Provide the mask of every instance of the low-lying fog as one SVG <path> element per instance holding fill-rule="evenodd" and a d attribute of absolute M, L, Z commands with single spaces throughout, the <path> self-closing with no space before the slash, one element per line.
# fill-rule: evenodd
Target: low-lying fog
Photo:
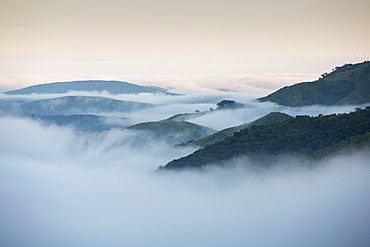
<path fill-rule="evenodd" d="M 155 173 L 155 169 L 171 160 L 191 153 L 193 149 L 174 148 L 158 140 L 152 140 L 145 136 L 141 137 L 142 141 L 138 144 L 135 132 L 118 130 L 93 134 L 75 133 L 73 129 L 52 126 L 46 127 L 27 119 L 1 116 L 0 124 L 0 246 L 173 246 L 357 246 L 370 246 L 370 210 L 370 153 L 363 151 L 356 151 L 345 156 L 334 157 L 311 169 L 300 168 L 284 170 L 276 169 L 257 174 L 242 168 L 224 169 L 213 168 L 203 172 L 181 172 Z M 203 111 L 215 108 L 215 104 L 222 99 L 231 99 L 247 104 L 245 109 L 210 114 L 191 121 L 216 129 L 220 129 L 248 122 L 274 111 L 286 112 L 291 115 L 303 114 L 314 115 L 353 111 L 356 106 L 340 107 L 306 107 L 297 109 L 253 102 L 251 96 L 229 93 L 207 94 L 203 93 L 177 97 L 165 96 L 114 96 L 122 99 L 157 104 L 154 108 L 133 113 L 129 116 L 135 122 L 160 120 L 177 113 Z"/>
<path fill-rule="evenodd" d="M 264 103 L 256 102 L 256 98 L 265 96 L 265 93 L 255 92 L 245 92 L 241 93 L 227 92 L 193 92 L 185 95 L 177 96 L 171 96 L 160 94 L 150 94 L 144 93 L 136 95 L 132 94 L 122 95 L 112 95 L 106 92 L 99 93 L 95 92 L 71 92 L 67 94 L 31 95 L 23 95 L 19 97 L 16 96 L 0 95 L 0 103 L 13 100 L 18 100 L 22 99 L 28 102 L 37 100 L 79 95 L 80 96 L 96 96 L 110 98 L 118 100 L 139 102 L 152 104 L 153 107 L 140 109 L 136 111 L 118 112 L 102 112 L 98 115 L 120 117 L 127 119 L 125 121 L 131 125 L 143 122 L 154 121 L 159 121 L 180 113 L 193 113 L 196 111 L 209 111 L 217 108 L 217 103 L 223 100 L 233 100 L 244 104 L 245 108 L 228 111 L 216 111 L 198 118 L 189 120 L 191 122 L 219 130 L 252 121 L 273 111 L 283 112 L 293 116 L 298 115 L 308 115 L 315 116 L 319 114 L 325 114 L 340 113 L 354 111 L 356 107 L 364 107 L 367 105 L 351 106 L 332 106 L 328 107 L 318 106 L 312 106 L 296 108 L 282 106 L 272 103 Z M 0 116 L 5 112 L 13 111 L 9 105 L 4 104 L 0 106 Z M 77 114 L 72 110 L 70 114 Z M 88 113 L 87 111 L 80 114 Z"/>

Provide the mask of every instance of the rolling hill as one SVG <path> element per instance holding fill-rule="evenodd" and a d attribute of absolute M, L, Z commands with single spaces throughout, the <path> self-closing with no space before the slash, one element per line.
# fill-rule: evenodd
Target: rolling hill
<path fill-rule="evenodd" d="M 11 95 L 39 94 L 59 94 L 66 93 L 70 91 L 95 91 L 99 92 L 106 91 L 111 94 L 128 94 L 151 93 L 160 93 L 172 95 L 178 95 L 176 94 L 170 93 L 165 90 L 159 88 L 140 86 L 135 84 L 119 81 L 88 80 L 90 81 L 80 81 L 58 82 L 41 84 L 28 87 L 16 90 L 4 92 L 4 94 Z"/>
<path fill-rule="evenodd" d="M 90 114 L 96 114 L 104 112 L 128 112 L 148 108 L 152 106 L 151 104 L 129 101 L 125 101 L 117 100 L 109 98 L 102 97 L 88 96 L 66 96 L 62 97 L 48 99 L 44 99 L 35 101 L 19 106 L 20 110 L 23 115 L 39 115 L 43 116 L 58 115 L 58 116 L 63 115 Z"/>
<path fill-rule="evenodd" d="M 194 113 L 186 113 L 176 114 L 168 118 L 167 120 L 176 121 L 185 121 L 204 116 L 208 114 L 211 114 L 218 111 L 223 110 L 230 110 L 239 109 L 245 107 L 245 105 L 241 103 L 233 101 L 234 100 L 222 100 L 216 104 L 218 108 L 214 109 L 212 107 L 209 111 L 205 111 L 201 112 L 202 111 L 197 111 Z"/>
<path fill-rule="evenodd" d="M 319 104 L 317 105 L 342 105 L 349 104 L 356 105 L 370 102 L 370 61 L 364 61 L 366 62 L 355 64 L 347 64 L 341 67 L 337 67 L 330 73 L 324 73 L 319 80 L 311 82 L 304 82 L 282 88 L 267 96 L 258 99 L 259 101 L 264 102 L 268 101 L 277 103 L 281 105 L 296 107 Z"/>
<path fill-rule="evenodd" d="M 125 128 L 133 123 L 129 119 L 122 117 L 127 113 L 135 111 L 144 110 L 153 107 L 152 104 L 130 101 L 123 101 L 104 97 L 90 96 L 66 96 L 56 98 L 36 100 L 25 98 L 10 98 L 0 99 L 0 116 L 26 117 L 38 121 L 44 125 L 53 125 L 73 127 L 76 131 L 90 132 L 103 131 L 115 128 Z"/>
<path fill-rule="evenodd" d="M 163 121 L 151 122 L 147 122 L 141 123 L 128 127 L 127 129 L 142 131 L 144 135 L 150 135 L 154 138 L 158 140 L 162 140 L 167 142 L 172 145 L 176 145 L 182 143 L 187 143 L 194 140 L 211 134 L 216 131 L 207 127 L 184 121 L 179 121 L 161 120 Z"/>

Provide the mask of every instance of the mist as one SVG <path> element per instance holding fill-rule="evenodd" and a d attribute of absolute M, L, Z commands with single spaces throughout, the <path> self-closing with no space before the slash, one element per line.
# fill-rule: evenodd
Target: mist
<path fill-rule="evenodd" d="M 368 231 L 370 227 L 370 154 L 365 150 L 358 150 L 304 167 L 286 167 L 292 157 L 283 157 L 276 169 L 260 172 L 241 165 L 247 158 L 230 161 L 229 168 L 210 168 L 204 171 L 190 171 L 157 173 L 156 169 L 172 160 L 192 153 L 194 148 L 176 148 L 163 141 L 125 129 L 117 129 L 96 133 L 78 133 L 71 127 L 44 126 L 40 123 L 29 119 L 11 116 L 1 116 L 0 124 L 0 245 L 5 247 L 12 246 L 216 246 L 368 246 L 370 242 Z M 282 107 L 271 103 L 258 103 L 253 100 L 254 95 L 230 93 L 198 93 L 181 96 L 147 95 L 119 95 L 115 98 L 155 104 L 153 108 L 126 114 L 133 122 L 162 120 L 175 114 L 198 111 L 207 111 L 222 99 L 231 99 L 245 104 L 246 108 L 224 111 L 216 111 L 191 121 L 216 129 L 220 129 L 248 122 L 274 111 L 286 112 L 291 115 L 317 115 L 353 111 L 356 106 L 332 107 L 317 106 L 297 108 Z"/>
<path fill-rule="evenodd" d="M 292 116 L 303 115 L 317 116 L 319 114 L 347 113 L 355 110 L 356 106 L 362 108 L 367 105 L 320 106 L 322 105 L 317 105 L 302 107 L 288 107 L 269 102 L 260 103 L 254 99 L 264 96 L 264 93 L 252 91 L 253 92 L 206 92 L 192 91 L 191 93 L 178 96 L 174 96 L 162 94 L 151 94 L 147 93 L 133 94 L 124 94 L 112 95 L 105 91 L 101 92 L 80 92 L 72 91 L 64 94 L 39 94 L 23 95 L 20 97 L 0 94 L 0 115 L 18 115 L 19 102 L 30 102 L 43 99 L 49 99 L 70 96 L 84 96 L 103 97 L 118 100 L 145 103 L 153 105 L 148 108 L 139 109 L 134 111 L 120 112 L 94 112 L 93 114 L 126 118 L 127 125 L 132 125 L 143 122 L 158 121 L 168 118 L 176 114 L 189 113 L 194 113 L 195 111 L 208 112 L 212 109 L 217 109 L 217 103 L 223 100 L 232 100 L 245 104 L 244 108 L 220 111 L 216 111 L 188 121 L 218 130 L 234 126 L 253 121 L 268 114 L 273 111 L 286 113 Z M 70 114 L 76 114 L 72 110 Z M 8 102 L 17 102 L 12 104 Z"/>

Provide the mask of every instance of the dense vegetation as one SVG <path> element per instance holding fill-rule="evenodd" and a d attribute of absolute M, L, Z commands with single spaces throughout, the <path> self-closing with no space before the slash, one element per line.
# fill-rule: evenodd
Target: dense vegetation
<path fill-rule="evenodd" d="M 234 109 L 244 107 L 244 105 L 240 103 L 236 102 L 232 100 L 223 100 L 217 103 L 217 109 Z"/>
<path fill-rule="evenodd" d="M 358 64 L 347 64 L 341 67 L 337 67 L 330 73 L 324 73 L 317 81 L 300 83 L 282 88 L 275 92 L 265 97 L 259 98 L 258 100 L 263 102 L 268 101 L 275 102 L 281 105 L 292 106 L 294 107 L 317 104 L 324 105 L 362 104 L 370 102 L 370 61 L 366 61 Z"/>
<path fill-rule="evenodd" d="M 276 112 L 272 112 L 267 115 L 260 118 L 254 121 L 233 127 L 228 128 L 217 132 L 211 135 L 197 139 L 191 142 L 184 145 L 182 146 L 196 146 L 203 147 L 210 144 L 220 141 L 231 135 L 235 132 L 239 131 L 246 128 L 250 128 L 256 125 L 260 125 L 267 124 L 274 122 L 284 121 L 292 117 L 284 113 Z"/>
<path fill-rule="evenodd" d="M 238 157 L 246 156 L 257 164 L 270 165 L 274 164 L 274 158 L 286 154 L 294 154 L 301 155 L 312 158 L 317 157 L 321 158 L 350 146 L 357 145 L 361 145 L 369 143 L 370 123 L 370 106 L 363 109 L 358 109 L 354 112 L 346 114 L 334 114 L 325 116 L 320 115 L 316 117 L 304 116 L 298 116 L 282 122 L 277 122 L 266 125 L 260 125 L 254 126 L 250 129 L 244 129 L 223 140 L 207 146 L 194 152 L 190 155 L 170 162 L 161 169 L 196 168 L 200 168 L 212 164 L 218 163 Z"/>

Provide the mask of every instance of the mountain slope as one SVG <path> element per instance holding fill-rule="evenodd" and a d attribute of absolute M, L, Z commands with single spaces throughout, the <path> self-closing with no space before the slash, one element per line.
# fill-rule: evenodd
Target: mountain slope
<path fill-rule="evenodd" d="M 347 64 L 341 67 L 337 67 L 329 74 L 325 73 L 319 80 L 311 82 L 304 82 L 282 88 L 275 92 L 265 97 L 257 99 L 262 102 L 270 101 L 283 105 L 297 107 L 301 106 L 318 104 L 323 105 L 327 105 L 362 104 L 370 102 L 370 61 L 366 61 L 358 64 Z"/>
<path fill-rule="evenodd" d="M 38 94 L 57 94 L 66 93 L 69 91 L 95 91 L 99 92 L 106 91 L 111 94 L 127 94 L 150 93 L 162 93 L 174 95 L 176 94 L 169 93 L 164 90 L 157 88 L 141 86 L 138 85 L 120 81 L 114 81 L 92 80 L 89 81 L 80 81 L 60 82 L 41 84 L 20 89 L 11 91 L 4 92 L 4 94 L 11 95 Z"/>
<path fill-rule="evenodd" d="M 347 114 L 334 114 L 326 116 L 320 115 L 316 117 L 300 116 L 281 122 L 273 123 L 266 125 L 255 126 L 250 129 L 244 129 L 223 140 L 207 146 L 185 157 L 170 162 L 165 166 L 159 168 L 164 169 L 199 168 L 212 164 L 218 164 L 234 158 L 245 156 L 259 166 L 272 166 L 277 157 L 287 154 L 292 154 L 307 157 L 313 157 L 319 153 L 318 157 L 324 157 L 332 153 L 333 150 L 338 151 L 338 147 L 345 148 L 349 146 L 353 143 L 361 142 L 365 145 L 370 144 L 368 136 L 370 131 L 370 106 L 364 109 L 358 109 L 354 112 Z"/>
<path fill-rule="evenodd" d="M 233 127 L 228 128 L 217 132 L 211 135 L 194 140 L 194 141 L 187 144 L 184 146 L 198 146 L 203 147 L 222 140 L 236 132 L 246 128 L 250 128 L 257 125 L 268 124 L 273 122 L 277 122 L 284 121 L 288 119 L 293 118 L 292 117 L 286 114 L 278 112 L 272 112 L 267 115 L 260 118 L 254 121 Z"/>
<path fill-rule="evenodd" d="M 216 131 L 207 127 L 184 121 L 176 121 L 162 120 L 164 121 L 153 122 L 149 122 L 141 123 L 128 127 L 128 129 L 137 130 L 145 132 L 148 134 L 152 135 L 153 138 L 163 140 L 173 145 L 184 143 L 209 135 Z"/>

